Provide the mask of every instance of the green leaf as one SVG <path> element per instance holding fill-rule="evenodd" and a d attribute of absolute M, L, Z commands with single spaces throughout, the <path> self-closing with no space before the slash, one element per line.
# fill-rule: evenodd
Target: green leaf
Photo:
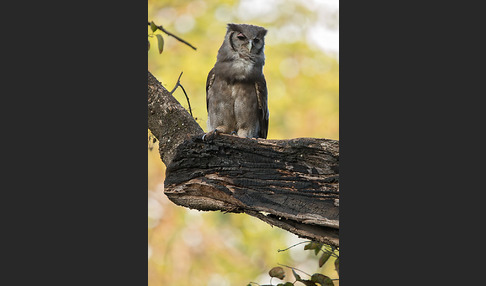
<path fill-rule="evenodd" d="M 337 258 L 334 263 L 336 271 L 337 271 L 337 272 L 339 276 L 339 258 Z"/>
<path fill-rule="evenodd" d="M 315 250 L 314 248 L 315 252 L 316 257 L 317 255 L 321 249 L 323 245 L 322 243 L 317 243 Z"/>
<path fill-rule="evenodd" d="M 327 261 L 331 255 L 331 252 L 327 252 L 327 251 L 323 253 L 319 260 L 319 267 L 322 267 Z"/>
<path fill-rule="evenodd" d="M 334 284 L 332 280 L 330 279 L 332 278 L 327 277 L 321 285 L 324 286 L 334 286 Z"/>
<path fill-rule="evenodd" d="M 307 286 L 316 286 L 318 285 L 313 282 L 314 281 L 308 280 L 302 280 L 298 281 L 300 282 Z"/>
<path fill-rule="evenodd" d="M 332 280 L 329 277 L 319 273 L 316 273 L 311 276 L 311 281 L 318 283 L 322 286 L 334 286 L 334 284 Z"/>
<path fill-rule="evenodd" d="M 319 273 L 316 273 L 311 276 L 311 281 L 319 283 L 323 283 L 324 280 L 327 276 L 324 275 Z"/>
<path fill-rule="evenodd" d="M 292 270 L 293 274 L 297 281 L 301 281 L 302 280 L 300 276 L 300 275 L 297 274 L 293 268 Z"/>
<path fill-rule="evenodd" d="M 286 282 L 283 286 L 294 286 L 294 284 L 290 282 Z"/>
<path fill-rule="evenodd" d="M 304 246 L 304 250 L 310 250 L 308 249 L 312 250 L 312 249 L 314 250 L 316 255 L 317 255 L 317 254 L 320 250 L 323 244 L 321 243 L 315 242 L 312 242 L 308 243 L 308 244 Z"/>
<path fill-rule="evenodd" d="M 156 24 L 155 24 L 152 20 L 150 24 L 152 32 L 155 32 L 158 28 Z"/>
<path fill-rule="evenodd" d="M 283 278 L 284 280 L 285 274 L 284 269 L 281 267 L 274 267 L 269 271 L 269 275 L 272 277 L 275 277 L 282 280 Z"/>
<path fill-rule="evenodd" d="M 157 34 L 156 36 L 158 40 L 158 46 L 159 54 L 161 54 L 163 50 L 164 46 L 164 40 L 162 36 L 163 35 Z"/>

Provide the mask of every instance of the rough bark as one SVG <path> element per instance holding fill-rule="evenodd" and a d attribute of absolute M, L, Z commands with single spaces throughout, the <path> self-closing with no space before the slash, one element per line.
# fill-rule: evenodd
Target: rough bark
<path fill-rule="evenodd" d="M 173 160 L 166 170 L 165 193 L 172 201 L 179 205 L 200 210 L 218 210 L 238 213 L 243 212 L 257 217 L 269 223 L 310 239 L 338 246 L 339 213 L 338 208 L 339 193 L 338 172 L 339 159 L 338 142 L 333 140 L 306 138 L 286 140 L 257 140 L 228 135 L 220 135 L 210 142 L 203 141 L 200 136 L 195 136 L 177 147 Z"/>
<path fill-rule="evenodd" d="M 149 128 L 159 141 L 161 157 L 166 166 L 165 193 L 172 202 L 185 207 L 208 211 L 220 210 L 225 212 L 244 213 L 254 216 L 272 225 L 285 229 L 302 237 L 339 247 L 339 142 L 334 140 L 310 138 L 302 138 L 286 140 L 271 140 L 242 138 L 230 135 L 219 135 L 209 140 L 202 140 L 203 131 L 189 114 L 149 72 Z"/>
<path fill-rule="evenodd" d="M 196 134 L 205 134 L 202 129 L 187 111 L 155 77 L 148 71 L 148 127 L 159 142 L 159 151 L 163 162 L 167 165 L 171 162 L 177 146 L 187 139 Z"/>

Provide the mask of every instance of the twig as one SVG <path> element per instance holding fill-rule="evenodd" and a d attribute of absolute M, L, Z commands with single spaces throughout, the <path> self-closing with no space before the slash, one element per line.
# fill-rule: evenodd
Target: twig
<path fill-rule="evenodd" d="M 157 28 L 168 35 L 173 37 L 179 41 L 187 45 L 193 49 L 196 50 L 198 49 L 186 41 L 175 35 L 169 32 L 163 28 L 163 26 L 156 25 Z M 152 25 L 150 24 L 152 23 L 148 22 L 148 26 Z"/>
<path fill-rule="evenodd" d="M 192 113 L 191 106 L 189 100 L 189 99 L 184 88 L 180 83 L 179 85 L 183 91 L 187 100 L 189 109 L 191 116 L 193 116 Z"/>
<path fill-rule="evenodd" d="M 182 71 L 179 76 L 175 86 L 174 87 L 170 92 L 170 94 L 173 94 L 174 92 L 180 84 L 180 79 L 183 73 Z"/>
<path fill-rule="evenodd" d="M 309 276 L 310 277 L 311 275 L 301 270 L 294 267 L 289 266 L 278 263 L 276 263 L 280 266 L 282 266 L 292 269 L 299 271 Z"/>
<path fill-rule="evenodd" d="M 287 250 L 298 245 L 305 243 L 309 243 L 311 241 L 303 241 L 298 243 L 297 243 L 287 248 L 282 250 L 280 249 L 276 250 L 279 252 L 282 252 Z"/>
<path fill-rule="evenodd" d="M 181 85 L 180 80 L 181 77 L 183 73 L 182 71 L 181 74 L 179 76 L 176 84 L 170 93 L 173 94 L 176 89 L 180 86 L 184 93 L 187 101 L 188 103 L 189 110 L 192 117 L 193 117 L 192 111 L 189 99 L 185 90 L 183 86 Z"/>

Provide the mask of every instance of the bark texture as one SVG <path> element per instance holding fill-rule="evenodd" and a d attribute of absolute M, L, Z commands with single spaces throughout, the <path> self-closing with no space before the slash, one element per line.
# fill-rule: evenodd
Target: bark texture
<path fill-rule="evenodd" d="M 185 140 L 196 134 L 204 134 L 203 130 L 197 123 L 189 113 L 155 77 L 148 71 L 148 128 L 159 142 L 159 151 L 163 162 L 167 165 L 172 161 L 176 147 Z"/>
<path fill-rule="evenodd" d="M 231 135 L 218 135 L 202 140 L 203 130 L 190 115 L 149 72 L 149 128 L 159 141 L 161 157 L 166 166 L 165 193 L 172 202 L 185 207 L 207 211 L 219 210 L 224 212 L 245 213 L 256 217 L 272 225 L 285 229 L 302 237 L 339 247 L 339 142 L 334 140 L 310 138 L 302 138 L 286 140 L 271 140 L 242 138 Z"/>
<path fill-rule="evenodd" d="M 179 205 L 200 210 L 219 210 L 228 212 L 245 213 L 255 216 L 269 223 L 310 239 L 338 246 L 339 211 L 338 207 L 339 201 L 339 159 L 338 142 L 333 140 L 306 138 L 279 140 L 248 139 L 230 135 L 219 135 L 210 142 L 203 141 L 200 136 L 195 136 L 177 147 L 173 160 L 166 170 L 165 193 L 172 201 Z"/>

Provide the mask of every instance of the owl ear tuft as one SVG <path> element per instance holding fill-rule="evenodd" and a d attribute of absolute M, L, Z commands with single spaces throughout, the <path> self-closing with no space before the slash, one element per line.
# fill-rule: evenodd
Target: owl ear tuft
<path fill-rule="evenodd" d="M 230 23 L 228 23 L 227 26 L 228 31 L 240 31 L 239 26 L 238 24 Z"/>
<path fill-rule="evenodd" d="M 267 30 L 263 28 L 260 28 L 262 29 L 258 32 L 258 36 L 262 37 L 262 39 L 265 35 L 266 37 L 267 31 Z"/>

